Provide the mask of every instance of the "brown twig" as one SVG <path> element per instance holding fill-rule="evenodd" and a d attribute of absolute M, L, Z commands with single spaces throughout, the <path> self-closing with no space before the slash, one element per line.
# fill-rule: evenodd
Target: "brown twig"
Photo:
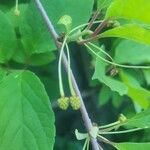
<path fill-rule="evenodd" d="M 87 132 L 89 133 L 92 128 L 92 123 L 90 119 L 85 106 L 80 92 L 78 87 L 74 76 L 71 70 L 71 77 L 74 88 L 76 92 L 80 99 L 81 103 L 81 107 L 80 109 L 82 116 Z M 36 5 L 45 22 L 46 23 L 50 33 L 55 42 L 58 49 L 60 49 L 61 44 L 58 41 L 59 36 L 58 35 L 55 30 L 54 27 L 51 22 L 47 14 L 40 1 L 41 0 L 35 0 Z M 103 149 L 98 143 L 96 138 L 91 138 L 91 141 L 93 150 L 103 150 Z M 66 69 L 67 72 L 68 70 L 68 61 L 64 52 L 62 57 L 63 63 Z"/>
<path fill-rule="evenodd" d="M 78 42 L 80 44 L 84 44 L 90 42 L 99 38 L 99 35 L 98 35 L 101 31 L 108 23 L 109 20 L 105 20 L 100 24 L 99 25 L 96 29 L 91 36 L 91 37 L 88 38 Z"/>
<path fill-rule="evenodd" d="M 97 18 L 100 13 L 101 12 L 97 10 L 94 14 L 92 18 L 89 23 L 89 24 L 86 29 L 88 30 L 92 27 L 93 23 Z"/>
<path fill-rule="evenodd" d="M 92 35 L 92 37 L 95 37 L 104 27 L 108 24 L 108 20 L 105 20 L 100 24 L 99 25 L 96 29 Z"/>
<path fill-rule="evenodd" d="M 99 35 L 96 35 L 98 36 L 87 38 L 88 39 L 84 39 L 78 42 L 78 44 L 84 44 L 89 42 L 93 42 L 91 41 L 95 40 L 99 38 Z"/>

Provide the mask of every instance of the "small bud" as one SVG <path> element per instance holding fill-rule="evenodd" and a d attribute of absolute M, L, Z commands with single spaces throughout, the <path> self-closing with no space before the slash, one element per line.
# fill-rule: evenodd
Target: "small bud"
<path fill-rule="evenodd" d="M 62 110 L 66 110 L 68 108 L 69 104 L 69 98 L 67 97 L 61 97 L 63 98 L 59 98 L 58 101 L 58 105 Z"/>
<path fill-rule="evenodd" d="M 107 23 L 107 27 L 112 27 L 113 23 L 113 21 L 111 20 Z"/>
<path fill-rule="evenodd" d="M 107 27 L 113 27 L 113 28 L 121 26 L 120 25 L 120 23 L 118 21 L 114 20 L 110 20 L 107 25 Z"/>
<path fill-rule="evenodd" d="M 114 27 L 119 27 L 120 25 L 121 24 L 117 21 L 114 21 L 113 26 Z"/>
<path fill-rule="evenodd" d="M 70 104 L 73 109 L 74 110 L 76 110 L 80 109 L 81 105 L 80 98 L 77 96 L 74 96 L 70 97 Z"/>
<path fill-rule="evenodd" d="M 118 120 L 121 122 L 119 123 L 123 123 L 127 121 L 127 118 L 122 114 L 121 113 Z"/>
<path fill-rule="evenodd" d="M 72 24 L 72 18 L 70 16 L 66 15 L 63 16 L 59 19 L 58 24 L 63 24 L 65 27 L 68 33 L 70 31 Z"/>
<path fill-rule="evenodd" d="M 20 12 L 17 8 L 16 10 L 15 8 L 14 13 L 16 16 L 20 16 Z"/>
<path fill-rule="evenodd" d="M 118 74 L 118 70 L 115 68 L 114 68 L 110 71 L 110 75 L 113 77 Z"/>

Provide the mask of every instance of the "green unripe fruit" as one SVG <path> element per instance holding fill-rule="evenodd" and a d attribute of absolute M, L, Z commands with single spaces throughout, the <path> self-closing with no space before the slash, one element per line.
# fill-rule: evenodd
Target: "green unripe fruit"
<path fill-rule="evenodd" d="M 81 106 L 81 102 L 79 97 L 77 96 L 73 96 L 71 97 L 70 98 L 70 104 L 73 109 L 73 110 L 77 110 L 80 109 Z"/>
<path fill-rule="evenodd" d="M 127 118 L 122 114 L 121 113 L 118 120 L 121 122 L 119 123 L 123 123 L 127 121 Z"/>
<path fill-rule="evenodd" d="M 59 108 L 63 109 L 61 110 L 66 110 L 68 108 L 69 104 L 69 98 L 67 97 L 62 97 L 58 99 L 58 104 Z"/>
<path fill-rule="evenodd" d="M 16 10 L 15 8 L 14 13 L 16 16 L 20 16 L 20 12 L 17 8 Z"/>

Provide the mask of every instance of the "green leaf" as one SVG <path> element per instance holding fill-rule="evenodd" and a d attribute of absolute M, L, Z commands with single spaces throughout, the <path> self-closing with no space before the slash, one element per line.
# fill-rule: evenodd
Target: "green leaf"
<path fill-rule="evenodd" d="M 30 57 L 28 61 L 28 63 L 32 66 L 36 66 L 45 65 L 55 60 L 56 58 L 54 54 L 55 53 L 50 52 L 46 52 L 48 53 L 35 54 Z"/>
<path fill-rule="evenodd" d="M 96 60 L 95 71 L 93 77 L 93 79 L 97 79 L 101 82 L 105 84 L 107 86 L 113 91 L 115 91 L 119 93 L 121 95 L 127 94 L 127 89 L 126 85 L 118 80 L 117 80 L 105 75 L 105 69 L 107 65 L 108 64 L 104 63 L 101 59 L 100 61 L 100 58 L 97 58 Z M 100 52 L 99 55 L 101 55 Z"/>
<path fill-rule="evenodd" d="M 114 49 L 115 51 L 115 58 L 114 56 L 115 62 L 120 63 L 127 63 L 135 65 L 140 64 L 145 64 L 143 63 L 147 64 L 150 63 L 150 46 L 138 43 L 133 41 L 127 40 L 123 40 L 119 42 L 118 43 Z"/>
<path fill-rule="evenodd" d="M 13 4 L 14 6 L 14 2 L 10 0 L 4 1 L 6 0 L 1 0 L 0 3 L 0 10 L 4 12 L 4 13 L 10 10 L 11 8 Z"/>
<path fill-rule="evenodd" d="M 136 81 L 134 77 L 133 77 L 129 74 L 126 72 L 125 74 L 125 71 L 120 71 L 120 76 L 121 78 L 128 88 L 128 93 L 127 95 L 135 102 L 143 108 L 145 108 L 145 109 L 149 107 L 150 101 L 150 91 L 147 90 L 140 86 L 141 85 L 137 82 L 139 81 Z"/>
<path fill-rule="evenodd" d="M 32 66 L 38 66 L 45 65 L 53 61 L 54 59 L 55 61 L 55 56 L 53 52 L 37 53 L 31 55 L 26 52 L 20 40 L 18 40 L 17 50 L 13 57 L 13 60 L 17 62 L 18 63 L 24 64 Z"/>
<path fill-rule="evenodd" d="M 112 103 L 115 108 L 119 108 L 123 101 L 123 97 L 118 94 L 119 93 L 114 92 L 112 96 Z"/>
<path fill-rule="evenodd" d="M 99 95 L 99 105 L 102 106 L 106 104 L 110 99 L 112 95 L 112 92 L 111 91 L 108 87 L 104 85 L 101 89 Z"/>
<path fill-rule="evenodd" d="M 99 35 L 99 38 L 110 37 L 116 37 L 123 38 L 139 42 L 141 43 L 150 45 L 150 30 L 143 28 L 140 26 L 136 24 L 125 24 L 127 25 L 120 26 L 106 31 Z"/>
<path fill-rule="evenodd" d="M 0 68 L 0 82 L 1 82 L 3 78 L 7 75 L 7 71 L 3 68 Z"/>
<path fill-rule="evenodd" d="M 144 111 L 137 114 L 133 117 L 131 119 L 127 119 L 127 123 L 126 121 L 123 125 L 131 127 L 146 128 L 150 128 L 150 121 L 149 123 L 150 115 L 150 109 L 148 109 Z"/>
<path fill-rule="evenodd" d="M 14 7 L 6 14 L 9 19 L 11 22 L 12 26 L 14 26 L 17 36 L 19 39 L 17 42 L 17 50 L 14 56 L 13 55 L 13 60 L 15 60 L 17 62 L 27 64 L 34 66 L 38 66 L 47 64 L 55 59 L 54 54 L 50 51 L 52 47 L 52 50 L 55 49 L 55 46 L 52 40 L 47 40 L 44 38 L 50 39 L 50 35 L 48 32 L 44 23 L 40 23 L 44 25 L 42 26 L 41 24 L 41 31 L 42 33 L 42 28 L 43 26 L 43 30 L 47 31 L 47 35 L 45 38 L 41 37 L 39 37 L 39 41 L 35 41 L 36 37 L 38 40 L 38 36 L 41 36 L 40 30 L 35 31 L 34 29 L 34 27 L 32 28 L 33 27 L 29 25 L 30 32 L 28 35 L 28 23 L 25 19 L 28 17 L 28 18 L 32 16 L 33 17 L 32 15 L 30 16 L 26 16 L 27 11 L 29 11 L 30 12 L 28 4 L 20 4 L 19 7 L 20 15 L 18 16 L 17 17 L 14 13 L 15 8 Z M 22 30 L 24 29 L 24 26 L 26 30 Z M 20 37 L 21 35 L 21 39 L 20 41 Z M 32 30 L 34 31 L 36 32 L 31 32 L 33 31 Z M 41 16 L 38 17 L 41 18 Z M 43 20 L 40 21 L 43 22 Z M 32 20 L 31 17 L 30 19 Z M 34 33 L 34 35 L 33 34 L 31 33 Z M 27 31 L 27 35 L 26 33 Z M 27 37 L 27 41 L 26 39 Z M 41 49 L 43 50 L 40 50 Z"/>
<path fill-rule="evenodd" d="M 5 149 L 18 150 L 22 149 L 33 150 L 53 150 L 54 140 L 55 134 L 54 119 L 54 115 L 50 103 L 49 99 L 46 93 L 43 85 L 37 77 L 32 73 L 28 71 L 20 71 L 11 74 L 4 78 L 0 85 L 0 95 L 1 99 L 0 104 L 0 142 L 0 149 Z"/>
<path fill-rule="evenodd" d="M 149 150 L 150 148 L 150 143 L 146 142 L 148 143 L 131 143 L 127 142 L 125 143 L 115 143 L 114 146 L 119 150 L 138 150 L 136 149 L 143 150 Z"/>
<path fill-rule="evenodd" d="M 34 54 L 30 56 L 29 56 L 24 53 L 23 54 L 20 50 L 20 52 L 15 55 L 14 54 L 13 60 L 17 62 L 18 63 L 24 64 L 32 66 L 38 66 L 45 65 L 55 60 L 55 55 L 51 52 L 44 53 Z"/>
<path fill-rule="evenodd" d="M 28 4 L 21 4 L 18 6 L 19 12 L 20 10 L 20 15 L 18 16 L 16 16 L 14 12 L 15 8 L 16 7 L 11 8 L 6 14 L 7 18 L 9 19 L 11 23 L 15 28 L 19 26 L 23 19 L 24 19 L 26 11 L 28 7 Z"/>
<path fill-rule="evenodd" d="M 13 28 L 11 24 L 7 18 L 6 17 L 4 13 L 0 11 L 0 63 L 4 63 L 8 61 L 9 59 L 10 61 L 10 59 L 14 53 L 16 46 L 16 36 Z"/>
<path fill-rule="evenodd" d="M 105 19 L 106 18 L 116 18 L 114 19 L 118 18 L 133 19 L 138 20 L 142 22 L 147 23 L 148 23 L 149 25 L 150 21 L 149 13 L 148 13 L 150 9 L 150 1 L 148 0 L 114 0 L 114 1 L 110 6 L 107 11 Z"/>
<path fill-rule="evenodd" d="M 32 55 L 34 54 L 50 52 L 55 49 L 56 49 L 55 44 L 52 38 L 51 37 L 47 27 L 45 23 L 41 17 L 41 16 L 35 7 L 36 6 L 30 5 L 29 6 L 26 11 L 24 19 L 21 21 L 19 29 L 20 29 L 21 39 L 21 41 L 25 50 L 25 51 L 28 55 Z"/>
<path fill-rule="evenodd" d="M 150 84 L 150 69 L 146 70 L 148 69 L 144 70 L 143 69 L 144 76 L 146 81 L 149 86 Z"/>
<path fill-rule="evenodd" d="M 113 0 L 98 0 L 97 3 L 97 9 L 100 10 L 106 8 L 111 4 Z"/>
<path fill-rule="evenodd" d="M 20 4 L 18 10 L 19 8 L 20 14 L 21 15 L 17 16 L 14 13 L 15 7 L 14 7 L 6 14 L 9 19 L 16 30 L 15 29 L 18 38 L 19 40 L 17 42 L 17 50 L 14 56 L 13 55 L 13 60 L 19 63 L 28 64 L 32 66 L 38 66 L 47 64 L 54 60 L 55 58 L 54 54 L 48 50 L 48 47 L 46 52 L 37 52 L 39 53 L 33 52 L 31 55 L 31 49 L 33 48 L 28 47 L 29 45 L 26 46 L 26 50 L 23 46 L 25 46 L 21 43 L 24 42 L 24 34 L 21 34 L 20 31 L 20 26 L 24 23 L 26 18 L 25 19 L 27 9 L 29 9 L 28 6 L 28 4 Z M 48 32 L 47 34 L 47 38 L 50 39 L 49 34 Z M 46 40 L 48 45 L 50 45 L 49 41 Z M 34 39 L 29 39 L 32 41 L 30 41 L 32 44 L 33 40 Z M 41 45 L 41 43 L 36 43 L 39 45 Z M 28 24 L 24 24 L 25 27 Z M 20 41 L 20 35 L 22 39 Z M 47 32 L 46 28 L 45 29 Z M 46 44 L 45 42 L 44 44 Z M 34 47 L 33 50 L 34 51 Z M 38 38 L 38 35 L 37 36 Z"/>

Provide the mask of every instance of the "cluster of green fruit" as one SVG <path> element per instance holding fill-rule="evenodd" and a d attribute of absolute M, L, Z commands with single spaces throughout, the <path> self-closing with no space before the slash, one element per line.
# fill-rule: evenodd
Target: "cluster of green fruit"
<path fill-rule="evenodd" d="M 79 97 L 77 96 L 71 96 L 70 98 L 68 97 L 62 97 L 58 99 L 58 106 L 63 110 L 67 110 L 67 108 L 69 107 L 69 103 L 70 104 L 73 110 L 77 110 L 80 109 L 81 105 L 81 102 Z"/>

